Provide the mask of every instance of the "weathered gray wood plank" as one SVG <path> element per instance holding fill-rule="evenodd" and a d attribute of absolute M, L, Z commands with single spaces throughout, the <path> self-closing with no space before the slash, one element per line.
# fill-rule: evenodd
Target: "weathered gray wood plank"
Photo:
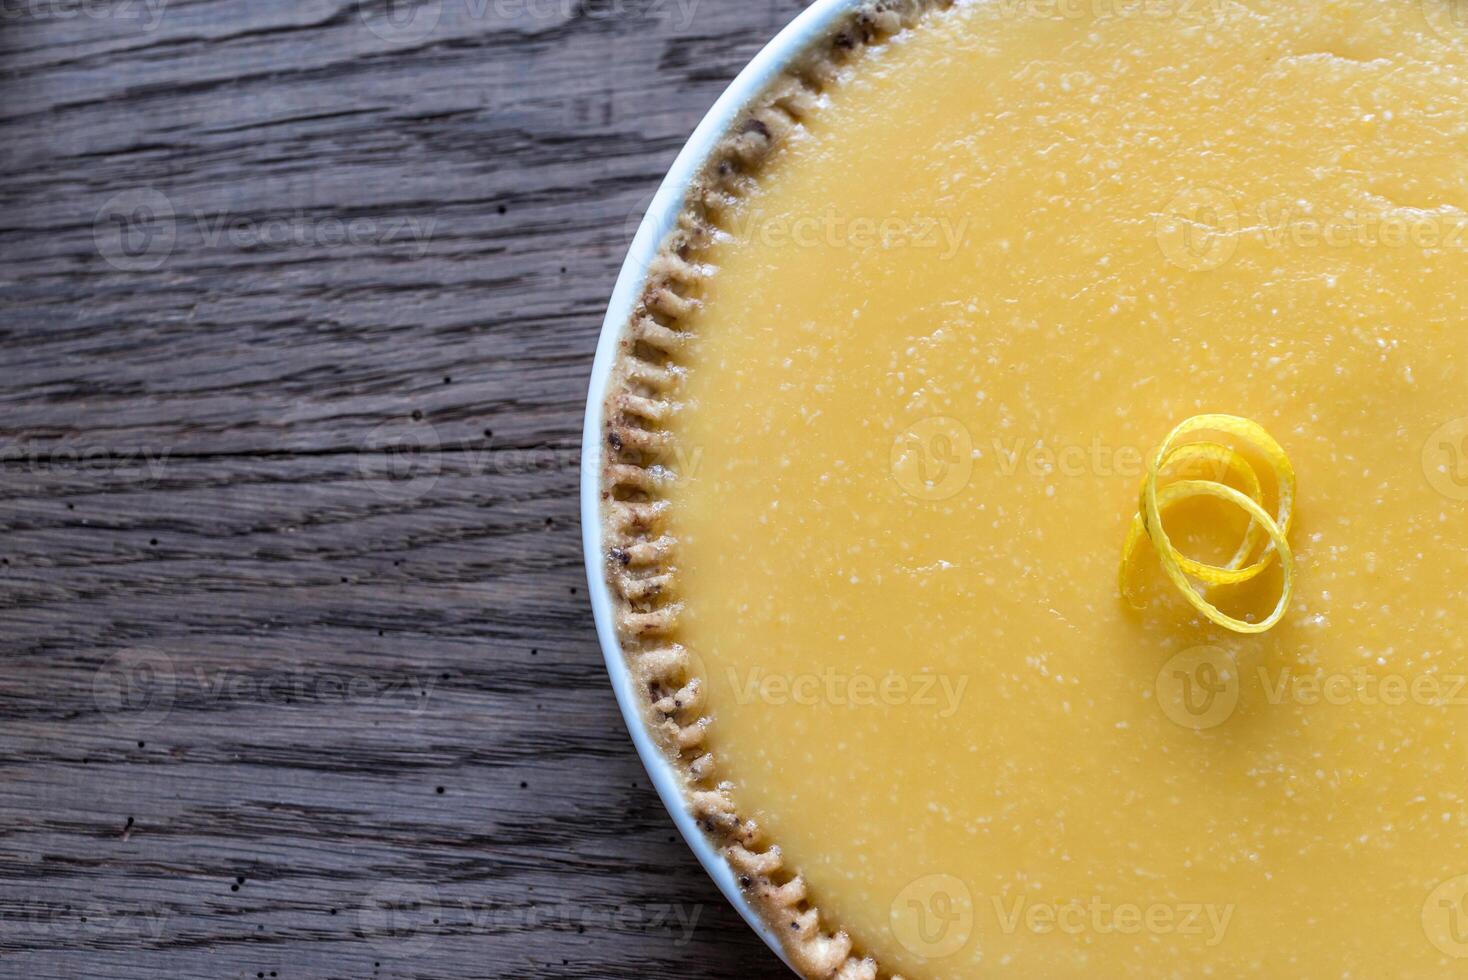
<path fill-rule="evenodd" d="M 587 375 L 603 309 L 637 218 L 679 146 L 729 78 L 802 5 L 792 0 L 427 0 L 415 21 L 390 20 L 381 1 L 108 0 L 88 6 L 8 5 L 0 30 L 0 564 L 0 973 L 36 977 L 515 977 L 780 976 L 780 967 L 716 893 L 673 830 L 633 753 L 608 687 L 585 601 L 576 500 L 579 436 Z"/>

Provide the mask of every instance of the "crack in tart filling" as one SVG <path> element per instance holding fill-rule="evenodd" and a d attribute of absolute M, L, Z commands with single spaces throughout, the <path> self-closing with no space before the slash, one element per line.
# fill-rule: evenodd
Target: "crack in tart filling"
<path fill-rule="evenodd" d="M 689 196 L 624 333 L 605 411 L 604 538 L 620 641 L 647 694 L 645 718 L 685 779 L 688 803 L 801 973 L 814 977 L 1468 977 L 1468 644 L 1462 634 L 1468 574 L 1468 8 L 1456 0 L 914 0 L 861 6 L 779 79 L 730 131 Z"/>

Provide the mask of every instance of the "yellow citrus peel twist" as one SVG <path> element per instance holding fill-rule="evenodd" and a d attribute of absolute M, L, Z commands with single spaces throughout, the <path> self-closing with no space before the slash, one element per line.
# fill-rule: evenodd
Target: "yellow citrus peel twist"
<path fill-rule="evenodd" d="M 1287 454 L 1265 429 L 1249 419 L 1228 415 L 1199 415 L 1182 422 L 1169 435 L 1150 462 L 1142 487 L 1139 513 L 1134 517 L 1123 551 L 1120 573 L 1121 594 L 1136 608 L 1143 608 L 1130 586 L 1136 555 L 1144 540 L 1151 543 L 1168 578 L 1197 610 L 1217 625 L 1241 634 L 1263 634 L 1279 623 L 1289 608 L 1295 581 L 1295 562 L 1288 540 L 1294 514 L 1296 476 Z M 1171 542 L 1161 518 L 1164 512 L 1181 501 L 1208 496 L 1237 506 L 1252 518 L 1235 556 L 1225 565 L 1214 565 L 1187 557 Z M 1256 624 L 1227 615 L 1206 597 L 1206 587 L 1238 584 L 1254 579 L 1277 561 L 1281 564 L 1283 587 L 1278 604 L 1267 618 Z M 1204 433 L 1224 434 L 1253 449 L 1270 466 L 1278 493 L 1277 512 L 1271 515 L 1263 506 L 1263 492 L 1258 473 L 1247 459 L 1229 446 L 1209 441 L 1188 441 Z M 1176 479 L 1198 468 L 1207 468 L 1213 479 Z M 1223 481 L 1230 479 L 1243 488 L 1239 490 Z"/>

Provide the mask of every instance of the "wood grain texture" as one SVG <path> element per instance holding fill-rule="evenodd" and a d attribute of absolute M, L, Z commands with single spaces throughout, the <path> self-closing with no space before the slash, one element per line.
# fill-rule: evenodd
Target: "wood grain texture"
<path fill-rule="evenodd" d="M 0 820 L 0 975 L 38 977 L 775 977 L 783 970 L 720 897 L 676 834 L 639 765 L 609 691 L 585 599 L 576 502 L 582 405 L 600 318 L 638 216 L 687 135 L 738 68 L 803 5 L 793 0 L 449 0 L 14 0 L 0 15 L 0 525 Z"/>

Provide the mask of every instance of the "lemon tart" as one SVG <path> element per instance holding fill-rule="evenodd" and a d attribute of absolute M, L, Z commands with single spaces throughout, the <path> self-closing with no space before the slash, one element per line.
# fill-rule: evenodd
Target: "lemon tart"
<path fill-rule="evenodd" d="M 644 718 L 682 774 L 688 804 L 799 971 L 810 977 L 1442 977 L 1468 974 L 1468 477 L 1468 20 L 1449 0 L 1084 0 L 860 5 L 748 108 L 704 168 L 624 330 L 605 406 L 601 487 L 605 569 L 626 661 L 646 692 Z"/>

